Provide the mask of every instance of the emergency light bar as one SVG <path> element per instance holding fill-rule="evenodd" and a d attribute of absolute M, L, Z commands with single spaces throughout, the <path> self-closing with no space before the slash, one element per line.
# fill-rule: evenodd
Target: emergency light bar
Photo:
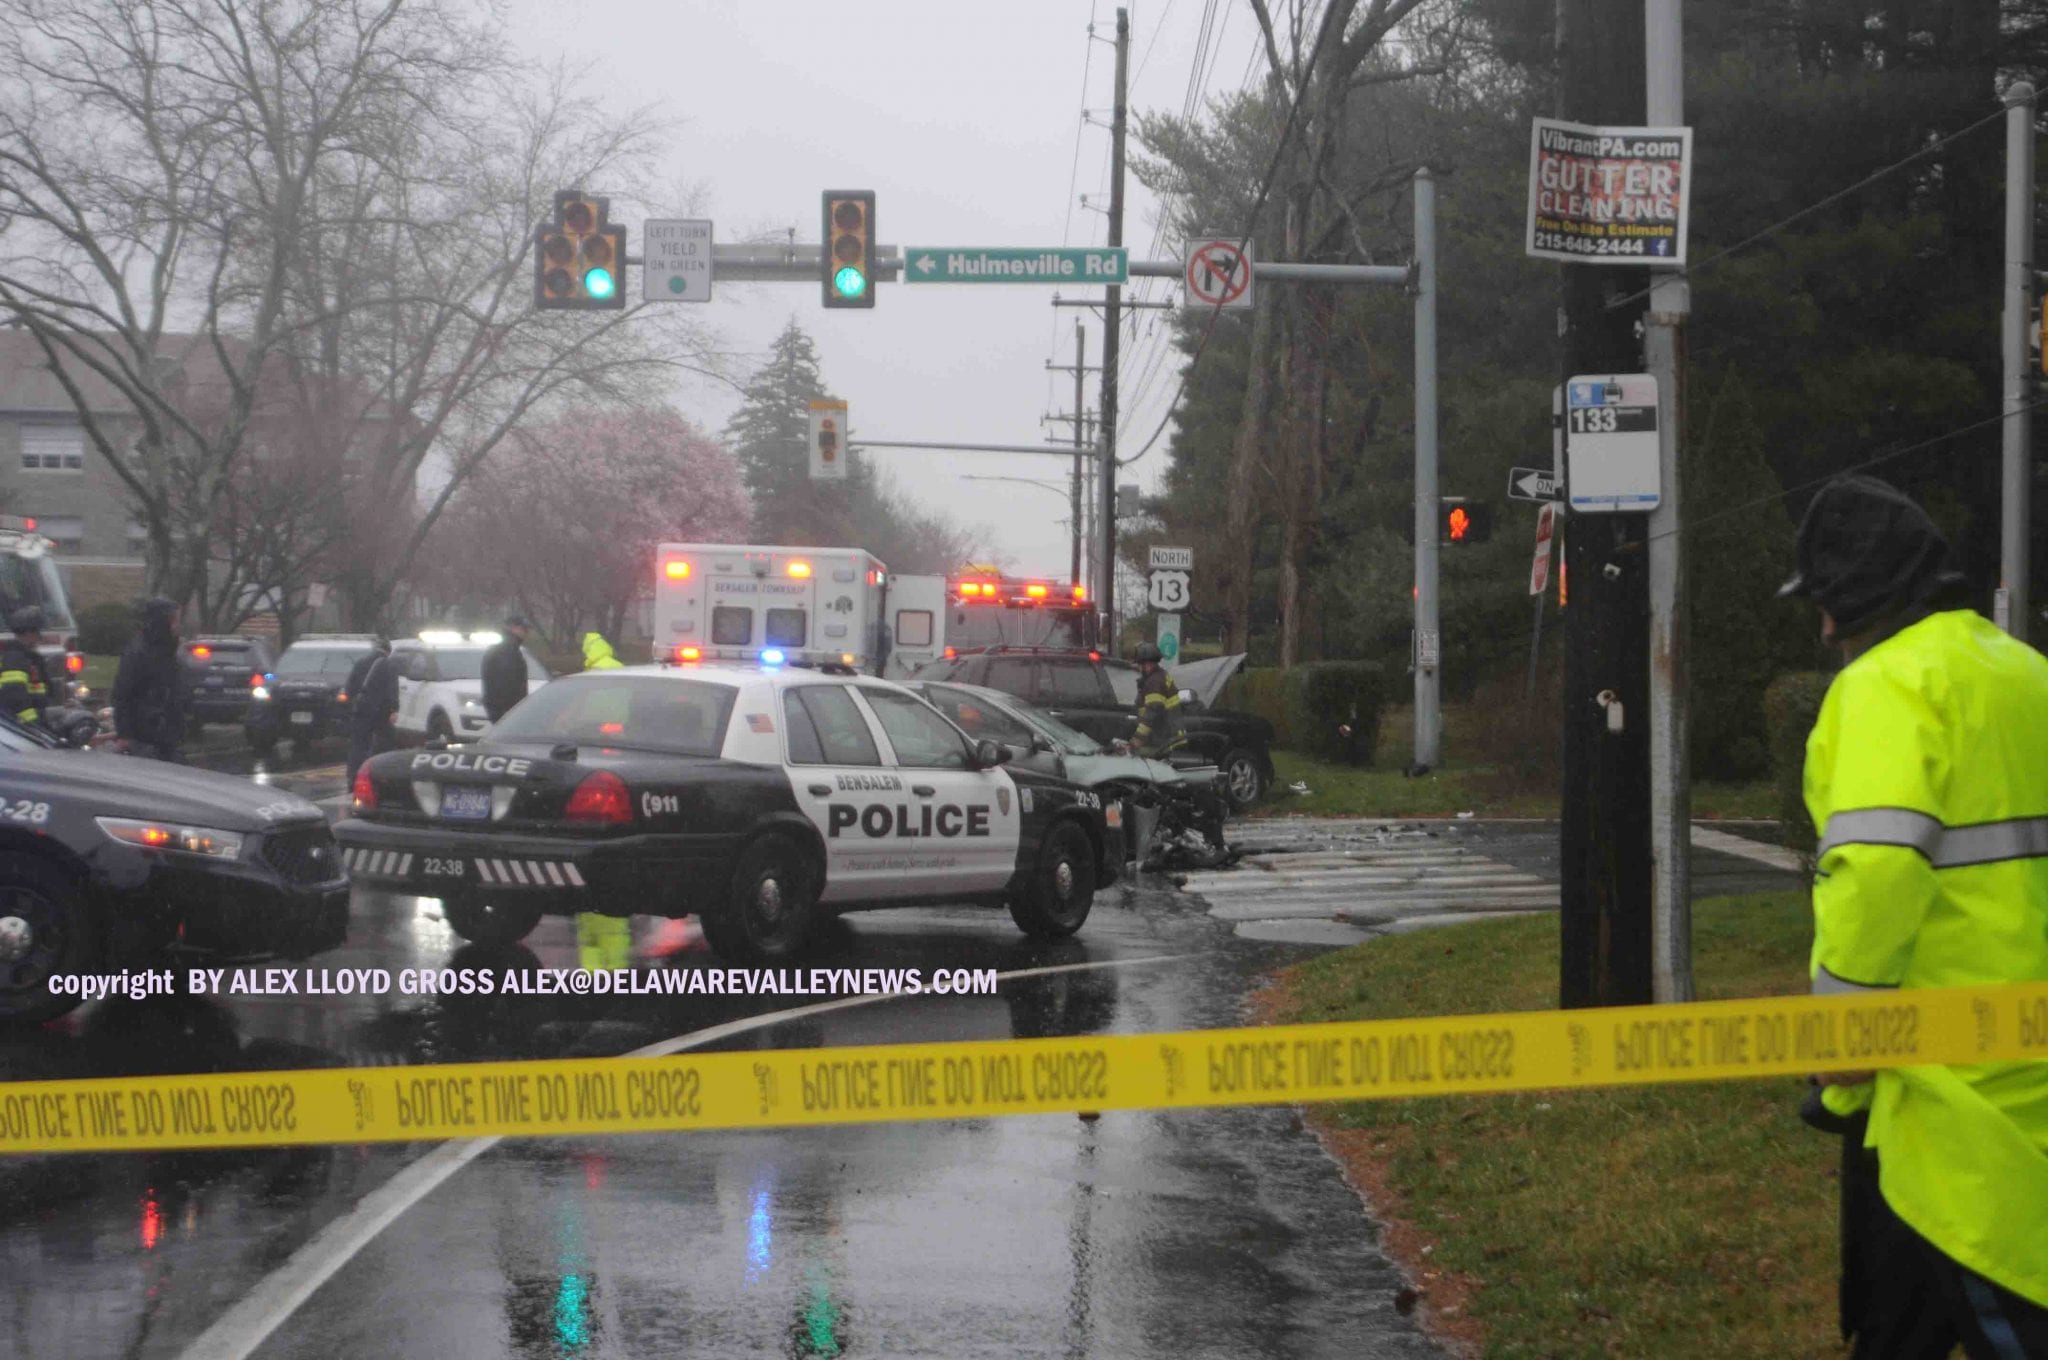
<path fill-rule="evenodd" d="M 670 559 L 664 565 L 664 573 L 667 578 L 673 580 L 680 580 L 687 579 L 691 574 L 691 566 L 689 562 L 679 559 Z"/>

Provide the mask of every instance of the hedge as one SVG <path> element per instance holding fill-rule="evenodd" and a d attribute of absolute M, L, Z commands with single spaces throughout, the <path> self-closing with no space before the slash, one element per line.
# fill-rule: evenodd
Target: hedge
<path fill-rule="evenodd" d="M 1806 744 L 1833 676 L 1818 672 L 1791 672 L 1778 676 L 1765 690 L 1764 707 L 1773 775 L 1779 803 L 1782 842 L 1788 847 L 1809 855 L 1817 845 L 1817 836 L 1803 798 L 1803 779 Z"/>
<path fill-rule="evenodd" d="M 1375 663 L 1352 661 L 1312 662 L 1285 672 L 1274 668 L 1248 668 L 1235 677 L 1223 697 L 1222 706 L 1241 709 L 1266 719 L 1275 729 L 1275 745 L 1283 749 L 1298 750 L 1321 759 L 1357 765 L 1370 765 L 1374 759 L 1381 711 L 1385 701 L 1384 675 Z M 1350 728 L 1348 737 L 1339 733 L 1339 726 Z"/>
<path fill-rule="evenodd" d="M 119 655 L 138 624 L 137 610 L 132 604 L 120 602 L 102 602 L 78 610 L 75 619 L 79 649 L 89 655 Z"/>

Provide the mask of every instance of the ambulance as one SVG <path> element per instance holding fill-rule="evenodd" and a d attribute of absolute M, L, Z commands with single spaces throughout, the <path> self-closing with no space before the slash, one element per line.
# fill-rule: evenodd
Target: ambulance
<path fill-rule="evenodd" d="M 884 563 L 862 549 L 755 545 L 665 543 L 656 549 L 653 629 L 655 656 L 676 662 L 720 659 L 778 663 L 834 664 L 876 674 L 885 660 L 884 607 L 890 583 Z"/>

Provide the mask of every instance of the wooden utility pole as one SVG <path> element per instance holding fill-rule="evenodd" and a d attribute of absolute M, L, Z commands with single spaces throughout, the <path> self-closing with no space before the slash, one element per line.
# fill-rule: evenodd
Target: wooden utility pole
<path fill-rule="evenodd" d="M 1572 517 L 1564 537 L 1571 595 L 1565 618 L 1564 748 L 1560 862 L 1562 880 L 1560 1006 L 1571 1007 L 1646 1004 L 1652 1000 L 1647 525 L 1638 514 L 1580 514 Z M 1586 125 L 1641 126 L 1646 115 L 1643 0 L 1558 0 L 1559 117 Z M 1617 299 L 1644 292 L 1650 282 L 1646 269 L 1600 265 L 1562 265 L 1563 376 L 1640 373 L 1646 369 L 1640 325 L 1646 309 L 1641 299 L 1617 306 Z M 1565 475 L 1570 486 L 1569 433 Z"/>

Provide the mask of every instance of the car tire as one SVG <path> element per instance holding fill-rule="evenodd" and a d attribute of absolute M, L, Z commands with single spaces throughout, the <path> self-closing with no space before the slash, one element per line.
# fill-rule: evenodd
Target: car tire
<path fill-rule="evenodd" d="M 78 1007 L 80 998 L 51 993 L 46 983 L 53 974 L 88 972 L 99 953 L 99 941 L 90 901 L 76 878 L 40 855 L 0 852 L 0 1024 L 37 1025 Z"/>
<path fill-rule="evenodd" d="M 1092 906 L 1096 880 L 1094 848 L 1085 830 L 1069 820 L 1052 826 L 1022 892 L 1010 898 L 1007 905 L 1015 923 L 1026 934 L 1036 938 L 1055 939 L 1074 935 L 1086 920 Z"/>
<path fill-rule="evenodd" d="M 444 713 L 436 709 L 430 716 L 427 728 L 427 740 L 441 739 L 447 741 L 453 741 L 455 734 L 453 725 Z"/>
<path fill-rule="evenodd" d="M 1242 747 L 1229 751 L 1218 764 L 1223 772 L 1226 794 L 1232 809 L 1240 813 L 1247 811 L 1263 797 L 1268 786 L 1262 763 L 1254 751 Z"/>
<path fill-rule="evenodd" d="M 448 925 L 461 937 L 476 944 L 499 946 L 513 944 L 521 940 L 537 926 L 543 914 L 538 906 L 501 898 L 491 899 L 472 894 L 443 900 L 443 909 Z"/>
<path fill-rule="evenodd" d="M 755 840 L 742 851 L 725 901 L 709 906 L 699 915 L 706 942 L 717 956 L 734 964 L 776 963 L 795 956 L 807 941 L 815 923 L 815 905 L 820 886 L 811 855 L 791 837 L 771 833 Z"/>

